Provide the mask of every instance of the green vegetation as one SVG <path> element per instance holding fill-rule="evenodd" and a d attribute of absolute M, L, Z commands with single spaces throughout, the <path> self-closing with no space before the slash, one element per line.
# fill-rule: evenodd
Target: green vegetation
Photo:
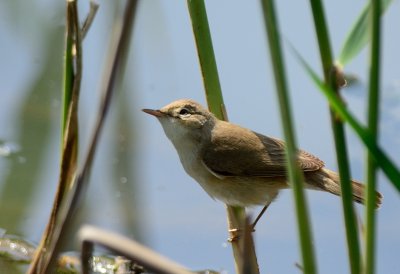
<path fill-rule="evenodd" d="M 381 170 L 396 190 L 400 193 L 400 171 L 393 161 L 388 157 L 378 143 L 379 138 L 381 53 L 382 36 L 381 31 L 382 16 L 393 1 L 372 0 L 362 11 L 350 31 L 336 60 L 330 39 L 329 28 L 325 15 L 323 0 L 309 0 L 322 68 L 322 73 L 317 73 L 308 63 L 295 46 L 290 45 L 293 53 L 310 79 L 325 97 L 330 111 L 337 163 L 341 180 L 342 206 L 346 233 L 349 268 L 352 274 L 376 274 L 377 232 L 376 203 L 377 171 Z M 22 105 L 21 111 L 27 118 L 31 109 L 40 109 L 40 102 L 31 103 L 36 91 L 41 90 L 46 97 L 51 97 L 51 90 L 44 84 L 46 77 L 54 78 L 62 91 L 62 108 L 60 112 L 61 146 L 60 166 L 57 190 L 54 195 L 54 204 L 36 253 L 30 250 L 29 257 L 33 257 L 28 273 L 50 273 L 57 263 L 57 257 L 67 244 L 74 231 L 73 217 L 86 195 L 91 168 L 107 113 L 111 106 L 112 94 L 119 88 L 124 76 L 134 22 L 137 1 L 127 1 L 124 12 L 113 18 L 114 28 L 108 52 L 109 61 L 104 65 L 104 73 L 100 89 L 102 97 L 88 144 L 84 147 L 78 142 L 80 114 L 78 113 L 81 83 L 86 76 L 83 70 L 83 39 L 94 18 L 96 7 L 93 6 L 85 24 L 81 27 L 77 1 L 66 1 L 64 53 L 56 50 L 61 45 L 46 45 L 47 55 L 29 92 L 28 101 Z M 288 177 L 292 186 L 301 258 L 300 268 L 307 274 L 318 273 L 317 263 L 318 255 L 314 248 L 310 217 L 303 185 L 303 175 L 297 165 L 297 145 L 293 112 L 288 84 L 288 77 L 284 56 L 284 35 L 278 25 L 285 24 L 285 18 L 278 19 L 278 11 L 273 0 L 260 0 L 260 12 L 263 16 L 283 131 L 286 143 L 286 154 L 288 165 Z M 190 18 L 207 101 L 210 110 L 220 119 L 228 120 L 223 97 L 212 40 L 212 28 L 209 24 L 204 0 L 187 0 L 188 14 Z M 366 126 L 360 122 L 346 105 L 341 93 L 345 79 L 343 70 L 367 45 L 369 49 L 368 92 L 368 110 Z M 227 206 L 228 227 L 233 238 L 237 236 L 230 230 L 239 229 L 240 237 L 231 243 L 237 273 L 263 273 L 268 271 L 258 267 L 256 251 L 245 208 Z M 366 157 L 365 231 L 360 229 L 352 199 L 351 176 L 345 128 L 346 124 L 354 131 L 364 145 Z M 11 211 L 12 219 L 0 218 L 2 225 L 17 232 L 26 210 L 22 207 L 14 211 L 12 206 L 18 199 L 22 188 L 31 193 L 33 188 L 40 188 L 36 183 L 39 179 L 38 170 L 47 168 L 38 164 L 44 156 L 43 150 L 31 151 L 38 158 L 29 172 L 32 179 L 32 184 L 21 185 L 22 178 L 18 177 L 18 167 L 10 166 L 11 173 L 4 178 L 5 182 L 0 195 L 0 206 L 4 212 Z M 21 124 L 21 146 L 26 146 L 33 141 L 37 146 L 44 147 L 48 143 L 49 129 L 29 119 Z M 18 261 L 8 253 L 2 250 L 0 255 L 8 260 Z M 50 119 L 50 110 L 41 109 L 42 119 Z M 51 38 L 61 42 L 60 34 L 52 33 Z M 29 126 L 41 129 L 36 135 L 29 130 Z M 85 258 L 91 255 L 93 240 Z M 23 201 L 29 206 L 32 196 Z M 135 260 L 135 256 L 125 252 L 126 256 Z M 129 107 L 124 101 L 125 116 Z M 123 163 L 124 170 L 129 170 L 129 165 Z M 19 266 L 12 266 L 13 271 L 19 271 Z M 78 162 L 78 155 L 83 155 L 82 160 Z M 124 215 L 130 214 L 126 206 Z M 112 250 L 124 250 L 115 246 Z M 26 136 L 37 136 L 33 140 Z M 10 243 L 1 236 L 3 242 Z M 18 246 L 27 245 L 14 242 Z M 108 236 L 105 232 L 104 243 Z M 60 79 L 63 68 L 63 80 Z"/>

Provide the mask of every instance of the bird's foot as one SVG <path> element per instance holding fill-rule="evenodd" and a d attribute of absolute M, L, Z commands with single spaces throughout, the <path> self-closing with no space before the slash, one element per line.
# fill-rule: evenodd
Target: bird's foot
<path fill-rule="evenodd" d="M 242 235 L 242 232 L 246 232 L 242 229 L 238 228 L 232 228 L 234 229 L 229 229 L 228 231 L 230 235 L 228 239 L 228 242 L 234 242 L 238 240 Z M 253 225 L 249 225 L 248 228 L 250 232 L 251 233 L 255 232 Z"/>
<path fill-rule="evenodd" d="M 228 229 L 229 235 L 228 242 L 235 242 L 239 239 L 241 235 L 240 236 L 241 229 L 238 228 Z"/>

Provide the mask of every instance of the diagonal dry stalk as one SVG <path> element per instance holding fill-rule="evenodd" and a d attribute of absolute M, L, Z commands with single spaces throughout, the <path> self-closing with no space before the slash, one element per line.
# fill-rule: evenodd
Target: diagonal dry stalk
<path fill-rule="evenodd" d="M 57 220 L 60 210 L 60 206 L 65 197 L 67 190 L 72 184 L 76 173 L 78 144 L 78 118 L 77 114 L 78 106 L 78 102 L 82 72 L 81 38 L 77 5 L 76 1 L 67 1 L 67 12 L 65 62 L 65 77 L 64 92 L 69 94 L 68 98 L 69 103 L 66 109 L 67 116 L 63 121 L 63 142 L 61 162 L 61 167 L 57 191 L 55 197 L 51 214 L 39 246 L 27 273 L 43 273 L 43 267 L 50 258 L 52 250 L 50 247 L 53 240 L 54 242 L 54 234 L 57 224 Z"/>
<path fill-rule="evenodd" d="M 90 269 L 90 257 L 92 254 L 94 244 L 102 246 L 132 260 L 134 262 L 144 267 L 146 271 L 151 271 L 152 273 L 167 274 L 194 274 L 194 272 L 187 270 L 182 266 L 176 263 L 131 239 L 125 237 L 105 230 L 86 225 L 79 230 L 79 237 L 82 244 L 82 251 L 81 255 L 82 269 L 82 274 L 88 274 Z"/>

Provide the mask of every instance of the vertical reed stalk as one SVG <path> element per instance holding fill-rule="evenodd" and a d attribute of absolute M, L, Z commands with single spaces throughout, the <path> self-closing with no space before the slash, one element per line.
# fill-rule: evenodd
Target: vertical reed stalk
<path fill-rule="evenodd" d="M 345 138 L 345 130 L 341 119 L 331 110 L 331 120 L 335 143 L 337 161 L 341 183 L 342 201 L 347 239 L 347 244 L 349 257 L 349 261 L 352 274 L 359 274 L 361 270 L 360 248 L 355 211 L 353 206 L 352 197 L 352 191 L 348 158 L 347 153 L 347 148 Z M 339 91 L 338 76 L 341 72 L 334 66 L 332 55 L 328 30 L 326 23 L 322 2 L 319 0 L 310 0 L 311 4 L 316 32 L 318 40 L 322 65 L 324 74 L 325 82 L 339 97 Z"/>
<path fill-rule="evenodd" d="M 308 213 L 306 200 L 303 187 L 303 178 L 302 173 L 298 166 L 297 155 L 297 149 L 294 132 L 286 78 L 282 49 L 280 42 L 279 28 L 274 6 L 273 0 L 261 0 L 267 32 L 271 59 L 275 78 L 276 86 L 280 109 L 281 117 L 286 143 L 286 153 L 288 164 L 288 173 L 291 185 L 293 189 L 295 204 L 297 219 L 304 273 L 312 274 L 317 272 L 310 223 Z"/>
<path fill-rule="evenodd" d="M 227 120 L 227 117 L 224 105 L 213 48 L 204 1 L 205 0 L 187 0 L 188 7 L 192 23 L 193 30 L 204 83 L 207 101 L 210 111 L 214 113 L 219 119 Z M 253 242 L 245 244 L 247 253 L 243 254 L 244 241 L 245 237 L 240 237 L 231 242 L 235 261 L 235 268 L 237 273 L 242 273 L 244 262 L 246 259 L 246 265 L 250 264 L 252 269 L 256 269 L 258 274 L 258 265 L 254 246 Z M 245 208 L 241 207 L 233 207 L 227 205 L 228 226 L 230 231 L 235 230 L 244 231 L 246 226 L 245 215 Z"/>
<path fill-rule="evenodd" d="M 380 72 L 380 23 L 381 5 L 380 0 L 371 0 L 370 3 L 371 6 L 370 19 L 372 21 L 371 36 L 372 37 L 370 51 L 369 85 L 368 112 L 368 125 L 371 136 L 374 141 L 377 142 L 378 131 L 379 107 L 379 94 Z M 364 270 L 366 274 L 371 274 L 375 273 L 375 269 L 376 233 L 376 218 L 375 214 L 376 196 L 375 190 L 376 188 L 376 163 L 369 151 L 367 151 L 367 173 L 366 210 L 365 209 L 366 226 L 365 239 Z"/>

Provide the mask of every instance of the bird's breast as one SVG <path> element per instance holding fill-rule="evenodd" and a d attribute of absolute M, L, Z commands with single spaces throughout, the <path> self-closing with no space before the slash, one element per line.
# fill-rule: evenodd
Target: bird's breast
<path fill-rule="evenodd" d="M 280 189 L 287 187 L 286 181 L 277 180 L 275 179 L 259 178 L 255 177 L 251 178 L 245 177 L 218 177 L 209 171 L 203 163 L 196 148 L 192 148 L 192 150 L 186 150 L 178 152 L 182 165 L 187 173 L 195 180 L 199 183 L 202 188 L 213 198 L 221 201 L 228 205 L 239 206 L 245 206 L 264 205 L 276 198 L 277 195 Z"/>
<path fill-rule="evenodd" d="M 201 158 L 201 145 L 186 139 L 175 140 L 171 139 L 174 146 L 178 153 L 181 163 L 187 174 L 197 181 L 200 185 L 211 197 L 219 200 L 229 205 L 238 206 L 264 205 L 273 200 L 277 195 L 280 189 L 287 187 L 286 180 L 280 180 L 256 177 L 241 177 L 237 176 L 227 177 L 218 177 L 207 169 Z"/>
<path fill-rule="evenodd" d="M 198 146 L 197 146 L 190 144 L 179 143 L 179 145 L 175 146 L 179 156 L 182 165 L 186 172 L 197 181 L 198 181 L 202 178 L 208 175 L 209 172 L 208 172 L 202 164 L 200 156 L 200 152 Z"/>

